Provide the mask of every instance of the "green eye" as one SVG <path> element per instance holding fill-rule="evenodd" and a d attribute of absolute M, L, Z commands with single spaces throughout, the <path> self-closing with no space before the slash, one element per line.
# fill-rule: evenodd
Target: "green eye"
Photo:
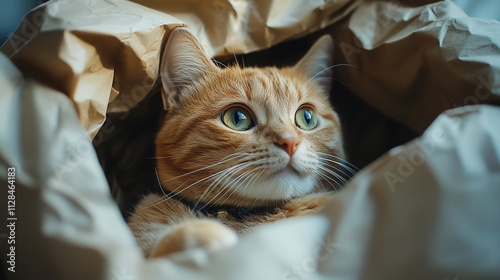
<path fill-rule="evenodd" d="M 244 131 L 249 129 L 253 126 L 253 122 L 252 117 L 249 111 L 244 108 L 239 106 L 235 106 L 230 108 L 225 111 L 222 117 L 222 120 L 226 126 L 235 130 Z"/>
<path fill-rule="evenodd" d="M 302 107 L 296 112 L 295 119 L 296 125 L 300 128 L 304 130 L 311 130 L 315 128 L 317 126 L 318 122 L 317 116 L 315 110 L 310 107 Z"/>

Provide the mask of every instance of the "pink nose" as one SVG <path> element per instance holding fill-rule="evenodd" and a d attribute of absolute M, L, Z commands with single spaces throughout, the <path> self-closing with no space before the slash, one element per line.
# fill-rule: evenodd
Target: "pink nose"
<path fill-rule="evenodd" d="M 301 142 L 301 138 L 293 136 L 295 137 L 282 137 L 278 139 L 275 143 L 276 146 L 284 150 L 291 157 L 292 157 Z"/>

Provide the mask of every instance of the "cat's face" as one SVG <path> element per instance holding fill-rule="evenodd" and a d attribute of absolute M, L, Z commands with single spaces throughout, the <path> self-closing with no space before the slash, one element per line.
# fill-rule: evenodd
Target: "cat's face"
<path fill-rule="evenodd" d="M 321 85 L 310 80 L 311 76 L 304 68 L 304 59 L 315 60 L 312 51 L 294 68 L 244 68 L 234 67 L 223 69 L 217 68 L 206 58 L 194 39 L 185 31 L 175 31 L 167 48 L 167 52 L 181 51 L 174 48 L 195 49 L 198 53 L 187 56 L 169 57 L 168 53 L 164 57 L 164 98 L 168 111 L 156 141 L 158 174 L 163 187 L 187 199 L 217 204 L 258 205 L 304 195 L 312 191 L 321 178 L 334 177 L 330 163 L 332 159 L 330 155 L 343 157 L 339 118 L 332 109 Z"/>

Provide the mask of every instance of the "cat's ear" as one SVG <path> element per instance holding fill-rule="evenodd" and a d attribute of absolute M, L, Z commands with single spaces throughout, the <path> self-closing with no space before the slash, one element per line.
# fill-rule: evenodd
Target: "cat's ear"
<path fill-rule="evenodd" d="M 166 44 L 161 62 L 160 71 L 162 86 L 162 94 L 164 109 L 180 106 L 181 101 L 181 97 L 186 91 L 185 89 L 197 81 L 203 78 L 203 76 L 210 72 L 215 72 L 219 70 L 208 57 L 203 48 L 195 37 L 191 33 L 188 29 L 180 27 L 172 31 Z"/>
<path fill-rule="evenodd" d="M 331 82 L 331 68 L 333 61 L 333 40 L 330 35 L 325 35 L 317 40 L 306 54 L 294 67 L 298 71 L 303 73 L 317 83 L 325 93 L 329 93 Z"/>

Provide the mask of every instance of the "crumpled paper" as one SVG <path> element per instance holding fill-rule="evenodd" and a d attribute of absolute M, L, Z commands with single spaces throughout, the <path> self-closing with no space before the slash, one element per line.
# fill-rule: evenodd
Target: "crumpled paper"
<path fill-rule="evenodd" d="M 500 198 L 500 108 L 492 105 L 498 101 L 500 72 L 498 22 L 469 18 L 449 0 L 423 6 L 409 7 L 387 2 L 329 1 L 308 2 L 307 6 L 281 2 L 215 1 L 200 5 L 195 13 L 185 14 L 191 1 L 176 2 L 148 1 L 52 1 L 31 12 L 0 51 L 0 173 L 4 185 L 8 185 L 7 168 L 15 168 L 15 212 L 15 230 L 0 230 L 0 256 L 5 270 L 13 266 L 16 272 L 4 271 L 8 279 L 399 279 L 496 279 L 500 277 L 500 220 L 497 215 Z M 185 24 L 200 38 L 210 54 L 221 56 L 255 51 L 308 34 L 331 33 L 336 42 L 336 63 L 350 64 L 355 67 L 336 68 L 336 77 L 350 90 L 343 93 L 355 96 L 359 108 L 373 107 L 372 117 L 388 116 L 409 129 L 424 133 L 413 141 L 393 149 L 360 171 L 318 215 L 291 219 L 263 226 L 241 239 L 236 247 L 209 254 L 199 249 L 158 260 L 144 259 L 114 200 L 120 198 L 109 192 L 110 173 L 101 169 L 107 153 L 113 154 L 113 142 L 128 141 L 132 135 L 126 122 L 148 114 L 146 104 L 154 104 L 160 54 L 171 30 Z M 362 130 L 376 149 L 379 130 L 366 126 L 347 126 L 347 132 Z M 5 241 L 13 232 L 15 237 L 14 251 Z M 0 216 L 2 223 L 8 222 L 6 205 Z M 13 251 L 15 264 L 9 262 Z M 91 143 L 93 138 L 99 159 Z M 224 28 L 213 28 L 215 22 Z"/>
<path fill-rule="evenodd" d="M 449 1 L 442 1 L 420 7 L 404 7 L 390 2 L 374 1 L 360 6 L 347 21 L 333 30 L 338 46 L 334 56 L 337 64 L 347 63 L 355 66 L 348 69 L 337 68 L 335 75 L 363 100 L 390 117 L 421 133 L 425 130 L 436 117 L 444 110 L 461 106 L 489 103 L 498 103 L 500 99 L 500 62 L 499 49 L 500 43 L 498 21 L 470 18 L 454 4 Z"/>
<path fill-rule="evenodd" d="M 102 125 L 107 113 L 127 111 L 143 99 L 155 84 L 157 79 L 160 54 L 170 31 L 174 28 L 186 24 L 200 40 L 210 55 L 225 55 L 259 50 L 289 39 L 317 30 L 340 19 L 360 2 L 344 0 L 325 3 L 321 1 L 298 5 L 285 5 L 277 1 L 258 2 L 246 1 L 143 1 L 142 5 L 122 0 L 85 0 L 72 2 L 65 0 L 53 0 L 28 14 L 21 25 L 1 49 L 23 72 L 68 95 L 74 102 L 81 122 L 93 138 Z"/>

